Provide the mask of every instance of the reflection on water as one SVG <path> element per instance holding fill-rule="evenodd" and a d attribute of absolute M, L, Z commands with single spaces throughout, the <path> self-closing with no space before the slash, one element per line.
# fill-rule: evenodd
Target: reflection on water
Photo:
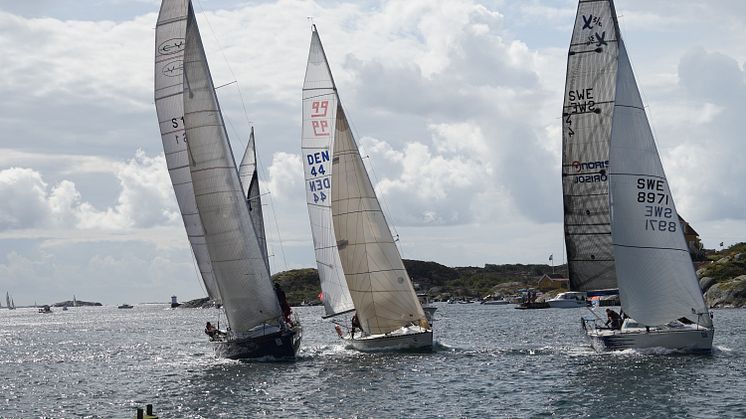
<path fill-rule="evenodd" d="M 321 320 L 321 307 L 297 307 L 305 329 L 299 360 L 294 363 L 256 363 L 216 359 L 201 330 L 206 320 L 217 320 L 217 310 L 168 309 L 164 306 L 142 305 L 126 311 L 112 307 L 71 309 L 43 315 L 29 309 L 0 310 L 0 387 L 0 416 L 16 418 L 39 416 L 132 417 L 136 408 L 151 402 L 160 416 L 194 418 L 270 416 L 405 417 L 514 417 L 553 415 L 561 417 L 637 416 L 746 416 L 746 376 L 743 347 L 746 310 L 716 310 L 716 352 L 707 356 L 687 356 L 659 351 L 596 353 L 587 346 L 578 324 L 582 310 L 514 310 L 512 306 L 442 305 L 435 314 L 435 349 L 432 353 L 364 354 L 343 348 L 331 323 Z"/>

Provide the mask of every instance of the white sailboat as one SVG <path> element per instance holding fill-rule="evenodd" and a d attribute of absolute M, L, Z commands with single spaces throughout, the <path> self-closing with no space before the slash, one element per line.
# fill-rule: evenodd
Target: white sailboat
<path fill-rule="evenodd" d="M 192 249 L 210 297 L 225 310 L 228 326 L 226 330 L 209 333 L 217 355 L 233 359 L 260 358 L 293 359 L 299 347 L 302 329 L 297 321 L 286 321 L 272 285 L 266 251 L 260 243 L 255 225 L 262 222 L 258 215 L 250 211 L 226 131 L 191 3 L 187 0 L 163 0 L 156 29 L 155 86 L 156 105 L 169 171 Z"/>
<path fill-rule="evenodd" d="M 575 291 L 587 291 L 618 287 L 623 311 L 626 317 L 619 330 L 609 329 L 584 319 L 584 327 L 595 349 L 619 349 L 660 347 L 689 352 L 707 352 L 711 350 L 714 328 L 700 289 L 670 191 L 620 32 L 612 0 L 580 1 L 568 57 L 565 101 L 563 111 L 563 183 L 566 239 L 570 276 L 570 288 Z"/>
<path fill-rule="evenodd" d="M 316 27 L 313 26 L 308 60 L 303 89 L 302 147 L 306 185 L 306 196 L 323 298 L 327 318 L 354 311 L 359 330 L 344 334 L 338 327 L 338 333 L 350 347 L 364 351 L 422 349 L 432 349 L 432 329 L 418 300 L 376 196 L 342 107 Z"/>
<path fill-rule="evenodd" d="M 10 311 L 11 310 L 15 309 L 15 305 L 8 292 L 6 292 L 6 301 L 7 307 Z"/>

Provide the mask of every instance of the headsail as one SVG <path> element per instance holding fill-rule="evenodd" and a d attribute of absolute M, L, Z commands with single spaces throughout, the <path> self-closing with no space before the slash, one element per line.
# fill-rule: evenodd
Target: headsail
<path fill-rule="evenodd" d="M 184 114 L 185 132 L 189 139 L 188 148 L 189 165 L 198 212 L 202 222 L 214 272 L 230 326 L 234 332 L 243 332 L 267 322 L 279 321 L 282 315 L 249 213 L 232 151 L 228 139 L 193 10 L 190 4 L 186 27 L 186 46 L 184 54 Z"/>
<path fill-rule="evenodd" d="M 366 332 L 372 334 L 388 333 L 413 323 L 420 324 L 426 318 L 402 261 L 361 158 L 351 130 L 338 97 L 318 34 L 314 27 L 304 90 L 304 155 L 307 184 L 307 198 L 312 221 L 324 242 L 319 247 L 328 248 L 339 261 L 360 323 Z M 330 208 L 322 212 L 314 212 L 315 208 Z M 325 173 L 320 173 L 322 165 Z"/>
<path fill-rule="evenodd" d="M 252 126 L 251 130 L 249 140 L 239 167 L 239 175 L 243 188 L 245 198 L 246 197 L 252 221 L 259 241 L 260 249 L 267 264 L 267 268 L 269 271 L 269 264 L 262 205 L 259 186 L 256 153 L 254 128 Z"/>
<path fill-rule="evenodd" d="M 614 8 L 610 0 L 596 1 L 580 1 L 568 56 L 567 74 L 563 112 L 563 130 L 562 169 L 565 237 L 571 290 L 582 291 L 613 288 L 617 287 L 611 239 L 608 192 L 608 170 L 615 162 L 609 158 L 609 146 L 616 88 L 618 46 L 617 41 L 618 27 Z"/>
<path fill-rule="evenodd" d="M 642 324 L 659 325 L 684 317 L 707 327 L 713 326 L 696 275 L 670 190 L 624 44 L 620 38 L 619 45 L 619 66 L 616 84 L 617 93 L 612 130 L 610 158 L 614 163 L 610 171 L 611 217 L 612 233 L 621 301 L 624 312 Z"/>
<path fill-rule="evenodd" d="M 155 102 L 166 162 L 191 248 L 209 297 L 217 303 L 221 303 L 221 299 L 210 262 L 210 258 L 205 241 L 203 227 L 197 211 L 188 163 L 186 136 L 184 130 L 183 103 L 183 64 L 187 13 L 189 0 L 163 0 L 156 27 L 155 72 Z"/>

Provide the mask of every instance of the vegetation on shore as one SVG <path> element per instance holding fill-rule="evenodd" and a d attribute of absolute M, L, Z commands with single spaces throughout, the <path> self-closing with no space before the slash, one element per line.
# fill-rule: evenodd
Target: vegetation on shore
<path fill-rule="evenodd" d="M 509 295 L 521 288 L 536 287 L 538 279 L 545 274 L 567 278 L 567 264 L 552 267 L 546 264 L 487 264 L 483 267 L 450 267 L 431 261 L 405 260 L 404 264 L 416 288 L 418 293 L 425 293 L 433 300 L 446 300 L 450 298 L 482 298 L 491 294 Z M 695 262 L 698 276 L 708 305 L 714 307 L 746 307 L 746 243 L 739 243 L 719 251 L 713 250 L 704 250 L 705 259 Z M 304 304 L 311 305 L 320 304 L 319 296 L 321 292 L 317 270 L 312 267 L 281 272 L 273 275 L 273 281 L 278 282 L 285 292 L 289 303 L 294 306 Z M 206 298 L 185 303 L 183 307 L 201 307 L 209 304 Z M 549 292 L 546 296 L 553 296 L 556 292 Z"/>

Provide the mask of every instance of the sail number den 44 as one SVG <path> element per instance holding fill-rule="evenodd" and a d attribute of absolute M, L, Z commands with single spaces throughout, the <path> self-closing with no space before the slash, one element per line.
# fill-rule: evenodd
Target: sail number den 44
<path fill-rule="evenodd" d="M 309 176 L 308 183 L 308 188 L 314 203 L 324 202 L 328 197 L 328 191 L 331 187 L 331 183 L 330 178 L 327 174 L 327 170 L 324 166 L 329 164 L 329 149 L 306 155 L 306 162 Z"/>
<path fill-rule="evenodd" d="M 645 230 L 652 231 L 660 231 L 677 232 L 678 219 L 674 218 L 676 214 L 673 208 L 670 206 L 672 201 L 665 185 L 666 181 L 662 179 L 640 178 L 636 178 L 637 202 L 643 205 L 644 210 Z"/>

